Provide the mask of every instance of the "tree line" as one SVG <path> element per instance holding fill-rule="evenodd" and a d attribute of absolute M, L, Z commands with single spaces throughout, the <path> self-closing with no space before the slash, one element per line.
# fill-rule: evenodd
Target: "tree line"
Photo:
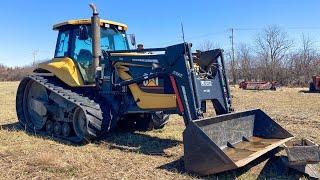
<path fill-rule="evenodd" d="M 241 43 L 237 45 L 234 51 L 235 57 L 233 60 L 232 56 L 234 54 L 230 51 L 225 52 L 225 56 L 227 68 L 228 76 L 231 84 L 236 84 L 242 81 L 277 81 L 279 84 L 289 86 L 307 86 L 311 80 L 313 75 L 320 74 L 320 52 L 316 44 L 316 42 L 306 35 L 302 34 L 299 42 L 294 42 L 283 29 L 277 26 L 268 26 L 255 36 L 253 43 Z M 220 48 L 218 45 L 210 41 L 205 41 L 198 46 L 199 50 L 204 51 L 216 48 Z"/>
<path fill-rule="evenodd" d="M 293 86 L 307 86 L 313 75 L 320 74 L 320 53 L 314 41 L 309 36 L 301 35 L 300 43 L 294 44 L 286 32 L 277 26 L 269 26 L 257 35 L 254 40 L 254 44 L 246 44 L 244 43 L 237 45 L 235 52 L 235 59 L 233 62 L 231 53 L 227 51 L 226 56 L 230 82 L 238 83 L 243 80 L 252 81 L 276 81 L 282 85 Z"/>
<path fill-rule="evenodd" d="M 31 65 L 20 67 L 8 67 L 2 64 L 0 64 L 0 81 L 18 81 L 22 79 L 25 75 L 30 74 L 31 74 L 35 66 L 36 65 Z"/>

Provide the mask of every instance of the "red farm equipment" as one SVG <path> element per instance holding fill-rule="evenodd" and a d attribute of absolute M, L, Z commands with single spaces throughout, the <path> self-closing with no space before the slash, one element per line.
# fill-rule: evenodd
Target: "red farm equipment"
<path fill-rule="evenodd" d="M 312 82 L 310 82 L 309 87 L 309 91 L 312 92 L 316 91 L 320 91 L 320 75 L 314 75 L 312 78 Z"/>
<path fill-rule="evenodd" d="M 275 82 L 261 81 L 256 82 L 250 81 L 242 81 L 241 83 L 240 81 L 239 88 L 246 90 L 276 90 L 276 89 L 278 86 L 277 82 L 273 81 Z"/>

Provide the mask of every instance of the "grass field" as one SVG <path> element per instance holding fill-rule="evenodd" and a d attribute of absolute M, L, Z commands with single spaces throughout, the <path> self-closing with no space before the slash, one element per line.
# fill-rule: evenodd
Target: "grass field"
<path fill-rule="evenodd" d="M 170 121 L 164 129 L 147 132 L 118 133 L 111 135 L 105 140 L 83 146 L 76 146 L 51 139 L 47 137 L 42 137 L 22 131 L 17 124 L 17 119 L 15 113 L 15 95 L 18 82 L 1 82 L 0 88 L 0 179 L 45 179 L 49 178 L 60 179 L 82 178 L 87 179 L 100 179 L 104 178 L 113 179 L 190 179 L 199 177 L 186 173 L 183 168 L 183 162 L 181 158 L 183 154 L 182 138 L 183 124 L 182 118 L 175 115 L 170 117 Z M 234 108 L 238 111 L 260 108 L 266 112 L 285 128 L 298 137 L 307 137 L 320 144 L 320 93 L 305 93 L 301 91 L 308 89 L 290 88 L 282 88 L 276 91 L 244 91 L 237 88 L 232 88 Z M 278 158 L 265 158 L 241 169 L 202 178 L 215 179 L 233 178 L 242 179 L 255 179 L 286 178 L 290 179 L 305 178 L 302 174 L 295 171 L 277 167 Z"/>

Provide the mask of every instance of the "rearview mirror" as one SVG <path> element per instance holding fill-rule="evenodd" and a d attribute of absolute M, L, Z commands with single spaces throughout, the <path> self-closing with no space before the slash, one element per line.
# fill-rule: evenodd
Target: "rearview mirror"
<path fill-rule="evenodd" d="M 79 28 L 79 40 L 87 40 L 89 37 L 89 35 L 87 26 L 83 25 L 82 24 Z"/>
<path fill-rule="evenodd" d="M 130 41 L 133 47 L 134 46 L 136 45 L 136 41 L 135 36 L 134 34 L 129 34 Z"/>

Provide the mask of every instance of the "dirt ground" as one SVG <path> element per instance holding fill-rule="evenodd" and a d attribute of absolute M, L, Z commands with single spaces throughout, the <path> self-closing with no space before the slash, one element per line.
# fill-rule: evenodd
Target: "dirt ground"
<path fill-rule="evenodd" d="M 56 179 L 69 179 L 73 178 L 90 179 L 186 179 L 202 178 L 209 179 L 269 179 L 273 178 L 280 179 L 306 179 L 304 175 L 284 167 L 279 162 L 279 156 L 268 159 L 264 157 L 240 169 L 206 177 L 199 177 L 185 172 L 182 159 L 183 154 L 182 133 L 184 126 L 182 118 L 176 115 L 171 116 L 170 121 L 164 129 L 147 132 L 119 132 L 111 135 L 105 140 L 82 146 L 77 146 L 45 137 L 40 137 L 35 134 L 25 132 L 17 123 L 17 118 L 15 112 L 15 95 L 18 82 L 1 82 L 0 88 L 0 179 L 45 179 L 49 178 Z M 238 111 L 260 108 L 297 137 L 307 137 L 320 144 L 320 93 L 306 93 L 307 88 L 282 88 L 276 91 L 245 91 L 232 87 L 234 108 Z"/>

